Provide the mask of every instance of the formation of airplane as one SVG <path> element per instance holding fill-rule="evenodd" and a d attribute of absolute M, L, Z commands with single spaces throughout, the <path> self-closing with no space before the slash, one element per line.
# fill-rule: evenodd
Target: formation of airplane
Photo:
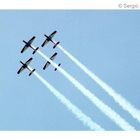
<path fill-rule="evenodd" d="M 25 62 L 25 63 L 21 61 L 20 62 L 22 65 L 18 71 L 17 74 L 19 74 L 24 70 L 26 69 L 29 70 L 29 76 L 33 75 L 32 74 L 35 70 L 36 69 L 31 70 L 29 66 L 29 65 L 33 59 L 32 57 Z M 33 41 L 35 40 L 35 36 L 34 36 L 27 42 L 23 40 L 23 41 L 25 44 L 26 45 L 22 48 L 21 53 L 25 52 L 28 48 L 31 48 L 33 50 L 32 54 L 34 54 L 38 51 L 39 47 L 35 48 L 32 46 Z M 59 42 L 54 42 L 53 38 L 54 36 L 57 32 L 58 31 L 55 31 L 48 36 L 46 34 L 44 35 L 46 38 L 42 45 L 40 46 L 44 47 L 48 42 L 52 42 L 54 44 L 53 48 L 56 48 L 57 46 L 60 42 L 58 41 Z M 56 59 L 57 54 L 56 51 L 50 58 L 50 60 L 54 61 L 55 57 Z M 47 61 L 43 68 L 44 71 L 51 63 L 50 61 Z M 61 62 L 60 64 L 59 62 L 58 67 L 61 66 Z M 58 69 L 56 68 L 53 70 L 55 71 Z"/>
<path fill-rule="evenodd" d="M 21 60 L 20 62 L 22 65 L 20 69 L 18 70 L 17 74 L 19 74 L 25 69 L 29 70 L 30 74 L 29 72 L 29 76 L 33 75 L 32 74 L 35 70 L 36 69 L 31 70 L 28 66 L 31 62 L 33 58 L 28 59 L 24 64 Z"/>
<path fill-rule="evenodd" d="M 33 54 L 35 54 L 35 53 L 39 48 L 40 47 L 35 48 L 31 45 L 35 38 L 35 36 L 33 36 L 27 43 L 24 39 L 23 41 L 25 44 L 25 45 L 21 51 L 21 53 L 22 53 L 30 47 L 32 50 L 33 48 Z"/>

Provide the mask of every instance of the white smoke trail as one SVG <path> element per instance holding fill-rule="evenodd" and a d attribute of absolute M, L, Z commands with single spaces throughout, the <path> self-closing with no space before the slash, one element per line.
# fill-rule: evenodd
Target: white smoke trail
<path fill-rule="evenodd" d="M 121 128 L 124 130 L 134 130 L 136 129 L 132 126 L 126 121 L 118 114 L 108 106 L 105 104 L 99 99 L 90 91 L 87 89 L 73 77 L 63 69 L 60 67 L 58 67 L 58 65 L 52 61 L 45 55 L 40 51 L 38 50 L 37 52 L 45 59 L 48 61 L 50 61 L 53 66 L 58 69 L 61 73 L 62 74 L 76 87 L 80 92 L 81 90 L 81 93 L 85 96 L 94 104 L 106 115 L 112 120 Z"/>
<path fill-rule="evenodd" d="M 63 48 L 61 47 L 63 46 L 58 45 L 59 49 L 62 50 L 63 53 L 65 54 L 78 66 L 92 79 L 104 89 L 108 94 L 109 95 L 113 98 L 116 103 L 117 103 L 126 111 L 134 118 L 140 123 L 140 111 L 133 105 L 127 100 L 118 93 L 107 84 L 103 81 L 95 74 L 92 72 L 85 66 L 73 56 Z"/>
<path fill-rule="evenodd" d="M 77 117 L 84 125 L 88 127 L 92 130 L 101 130 L 99 131 L 103 130 L 102 131 L 104 130 L 101 126 L 94 122 L 93 122 L 91 118 L 86 115 L 77 107 L 73 104 L 69 100 L 64 97 L 66 96 L 64 96 L 57 90 L 51 85 L 42 77 L 36 72 L 34 72 L 34 74 L 47 88 L 52 92 L 54 96 L 56 96 L 59 101 L 63 104 Z"/>

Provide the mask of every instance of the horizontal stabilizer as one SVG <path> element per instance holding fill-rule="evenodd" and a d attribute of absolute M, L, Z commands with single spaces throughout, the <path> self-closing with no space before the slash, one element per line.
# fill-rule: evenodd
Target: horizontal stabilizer
<path fill-rule="evenodd" d="M 38 46 L 33 52 L 32 54 L 35 54 L 38 49 L 40 48 Z"/>
<path fill-rule="evenodd" d="M 57 42 L 53 47 L 54 50 L 60 42 Z"/>
<path fill-rule="evenodd" d="M 29 74 L 30 77 L 35 70 L 34 68 Z"/>
<path fill-rule="evenodd" d="M 58 64 L 58 67 L 62 66 L 61 65 L 61 64 L 62 63 Z M 58 69 L 56 68 L 53 70 L 56 71 Z"/>

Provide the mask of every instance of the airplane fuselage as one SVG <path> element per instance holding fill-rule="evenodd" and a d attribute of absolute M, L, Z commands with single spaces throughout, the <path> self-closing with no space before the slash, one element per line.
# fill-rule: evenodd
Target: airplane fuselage
<path fill-rule="evenodd" d="M 32 47 L 30 42 L 27 42 L 23 40 L 23 41 L 26 45 L 28 47 L 33 48 L 31 49 L 35 50 L 34 54 L 36 51 L 37 49 L 38 51 L 38 47 L 35 49 Z"/>
<path fill-rule="evenodd" d="M 24 43 L 28 46 L 30 46 L 32 44 L 23 40 Z"/>
<path fill-rule="evenodd" d="M 46 35 L 44 36 L 48 39 L 45 40 L 50 41 L 55 44 L 51 37 Z"/>
<path fill-rule="evenodd" d="M 24 63 L 21 61 L 20 62 L 23 66 L 23 68 L 27 68 L 28 66 Z"/>
<path fill-rule="evenodd" d="M 47 40 L 48 41 L 52 41 L 52 39 L 48 36 L 46 36 Z"/>

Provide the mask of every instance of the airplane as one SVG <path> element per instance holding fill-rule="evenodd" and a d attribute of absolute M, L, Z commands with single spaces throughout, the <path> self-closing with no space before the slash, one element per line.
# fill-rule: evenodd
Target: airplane
<path fill-rule="evenodd" d="M 58 31 L 53 31 L 55 32 L 51 33 L 48 37 L 45 33 L 44 35 L 46 38 L 42 45 L 40 46 L 44 47 L 50 40 L 54 45 L 53 48 L 56 48 L 57 46 L 60 42 L 58 41 L 59 42 L 54 42 L 52 39 L 57 32 Z"/>
<path fill-rule="evenodd" d="M 33 58 L 29 58 L 31 59 L 27 60 L 24 64 L 21 60 L 20 62 L 22 65 L 20 69 L 18 70 L 17 74 L 20 74 L 24 69 L 28 69 L 30 71 L 29 76 L 33 75 L 32 74 L 35 70 L 36 69 L 31 70 L 28 66 L 29 65 Z"/>
<path fill-rule="evenodd" d="M 33 49 L 33 53 L 31 54 L 35 54 L 35 53 L 39 48 L 40 47 L 35 48 L 31 45 L 35 38 L 35 36 L 34 36 L 27 42 L 23 40 L 23 41 L 25 44 L 25 45 L 21 51 L 22 54 L 26 49 L 27 51 L 27 47 L 28 49 L 29 47 Z"/>
<path fill-rule="evenodd" d="M 44 70 L 52 63 L 50 61 L 46 61 L 48 62 L 44 65 L 43 70 Z M 56 52 L 49 58 L 53 61 L 54 60 L 57 54 Z M 58 69 L 56 68 L 53 70 L 56 71 Z M 58 64 L 58 66 L 61 66 L 61 64 Z"/>

